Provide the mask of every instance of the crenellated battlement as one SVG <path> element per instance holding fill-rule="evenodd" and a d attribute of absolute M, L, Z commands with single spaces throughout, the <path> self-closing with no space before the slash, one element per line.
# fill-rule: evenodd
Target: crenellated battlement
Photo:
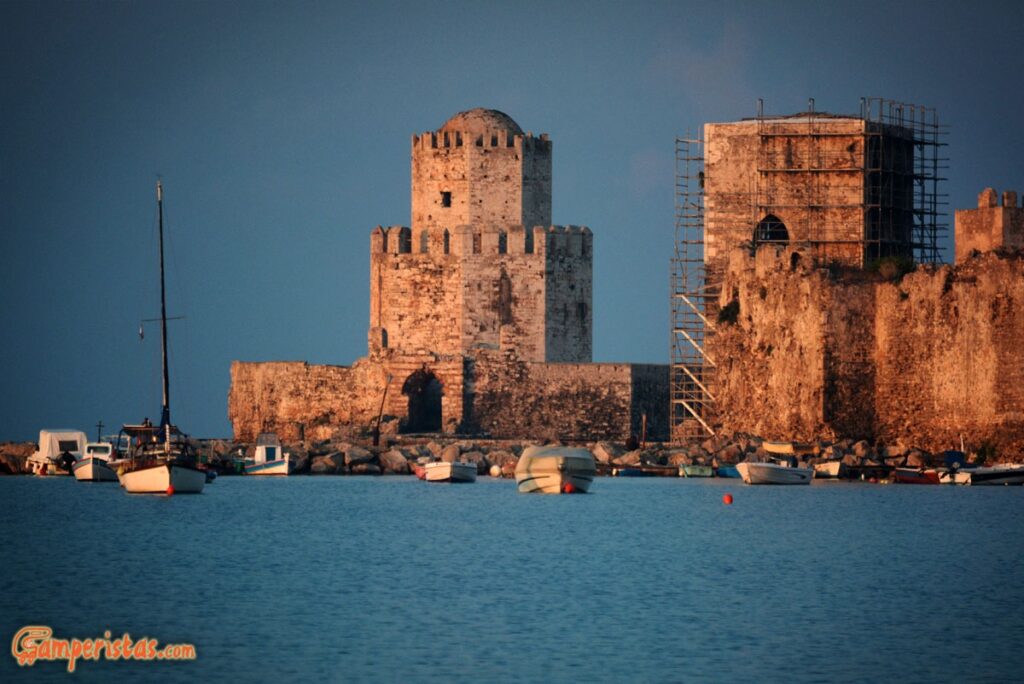
<path fill-rule="evenodd" d="M 387 227 L 378 226 L 371 231 L 371 255 L 389 254 L 393 255 L 491 258 L 497 255 L 553 255 L 592 259 L 593 235 L 587 226 L 535 226 L 528 229 L 521 225 L 503 226 L 485 225 L 481 226 L 463 225 L 452 228 L 429 226 L 413 232 L 409 227 L 396 225 Z"/>
<path fill-rule="evenodd" d="M 1001 198 L 996 190 L 990 187 L 984 189 L 978 196 L 978 206 L 974 209 L 955 210 L 955 250 L 956 264 L 977 254 L 1002 249 L 1024 249 L 1024 206 L 1018 205 L 1018 193 L 1014 191 L 1003 191 Z"/>
<path fill-rule="evenodd" d="M 510 151 L 521 152 L 527 150 L 542 154 L 551 154 L 552 144 L 547 133 L 536 137 L 530 132 L 518 134 L 505 130 L 496 129 L 482 132 L 441 130 L 437 131 L 428 131 L 418 135 L 411 135 L 411 147 L 413 154 L 433 150 L 450 150 L 460 148 L 481 148 L 493 151 Z"/>

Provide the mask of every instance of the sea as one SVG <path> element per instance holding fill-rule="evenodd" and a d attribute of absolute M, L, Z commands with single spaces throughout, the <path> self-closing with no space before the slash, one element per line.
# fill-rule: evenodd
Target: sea
<path fill-rule="evenodd" d="M 350 682 L 1021 682 L 1024 676 L 1024 488 L 884 485 L 819 481 L 809 486 L 746 486 L 736 479 L 598 478 L 586 496 L 519 495 L 513 481 L 481 477 L 475 484 L 433 484 L 410 477 L 298 477 L 283 478 L 220 477 L 199 495 L 128 495 L 114 483 L 79 483 L 70 478 L 0 477 L 0 625 L 10 647 L 0 658 L 0 681 Z M 142 637 L 195 646 L 195 660 L 79 660 L 70 675 L 64 660 L 19 666 L 12 653 L 16 632 L 28 625 L 49 626 L 55 638 Z"/>

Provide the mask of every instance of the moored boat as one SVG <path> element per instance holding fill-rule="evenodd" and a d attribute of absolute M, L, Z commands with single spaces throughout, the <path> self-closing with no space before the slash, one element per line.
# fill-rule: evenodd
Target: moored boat
<path fill-rule="evenodd" d="M 246 461 L 245 474 L 267 476 L 272 475 L 287 476 L 291 468 L 290 455 L 282 450 L 281 443 L 275 433 L 262 433 L 257 437 L 254 458 Z"/>
<path fill-rule="evenodd" d="M 737 468 L 736 465 L 728 464 L 723 465 L 719 465 L 715 470 L 716 477 L 723 478 L 735 478 L 737 479 L 741 477 Z"/>
<path fill-rule="evenodd" d="M 74 464 L 83 456 L 87 439 L 84 432 L 70 429 L 42 429 L 39 436 L 38 449 L 26 460 L 26 465 L 33 474 L 43 476 L 70 475 Z"/>
<path fill-rule="evenodd" d="M 896 467 L 893 472 L 892 478 L 894 482 L 902 484 L 917 484 L 936 485 L 940 484 L 940 474 L 935 468 L 924 468 Z"/>
<path fill-rule="evenodd" d="M 678 469 L 678 473 L 680 477 L 696 478 L 713 477 L 713 470 L 711 466 L 707 465 L 697 465 L 699 464 L 685 465 L 681 464 Z"/>
<path fill-rule="evenodd" d="M 156 187 L 159 227 L 161 318 L 162 402 L 160 426 L 154 426 L 146 419 L 141 425 L 125 425 L 121 432 L 128 440 L 129 447 L 125 462 L 119 467 L 118 476 L 122 487 L 129 493 L 201 493 L 206 481 L 206 473 L 198 468 L 196 456 L 188 437 L 171 423 L 166 303 L 164 268 L 162 183 L 158 181 Z"/>
<path fill-rule="evenodd" d="M 477 465 L 469 462 L 452 462 L 439 461 L 428 463 L 423 466 L 425 480 L 429 482 L 471 483 L 476 481 L 477 473 Z"/>
<path fill-rule="evenodd" d="M 594 457 L 590 451 L 582 448 L 545 446 L 541 447 L 529 447 L 524 450 L 517 464 L 515 472 L 519 493 L 586 493 L 591 485 L 596 474 L 596 467 Z"/>
<path fill-rule="evenodd" d="M 77 481 L 100 482 L 117 482 L 118 478 L 115 469 L 109 464 L 114 455 L 113 444 L 106 442 L 93 442 L 86 445 L 83 457 L 74 464 L 73 473 Z"/>
<path fill-rule="evenodd" d="M 768 453 L 783 455 L 809 455 L 815 453 L 815 448 L 813 444 L 788 441 L 764 441 L 761 446 Z"/>
<path fill-rule="evenodd" d="M 964 483 L 972 486 L 991 485 L 1008 485 L 1017 486 L 1024 485 L 1024 465 L 1016 464 L 1012 465 L 999 465 L 987 467 L 983 466 L 962 471 L 967 474 L 969 479 Z"/>
<path fill-rule="evenodd" d="M 813 465 L 815 479 L 835 479 L 841 477 L 844 471 L 844 466 L 841 460 L 830 460 L 823 462 L 817 463 Z"/>
<path fill-rule="evenodd" d="M 737 469 L 745 483 L 753 485 L 758 484 L 775 484 L 780 485 L 803 484 L 810 484 L 815 472 L 812 468 L 803 468 L 775 463 L 753 462 L 745 462 L 737 465 Z"/>

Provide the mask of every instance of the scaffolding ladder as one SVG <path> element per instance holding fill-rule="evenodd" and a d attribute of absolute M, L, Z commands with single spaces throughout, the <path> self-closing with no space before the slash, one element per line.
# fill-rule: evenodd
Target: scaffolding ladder
<path fill-rule="evenodd" d="M 713 414 L 714 398 L 712 392 L 715 364 L 707 352 L 706 343 L 715 330 L 709 314 L 717 305 L 719 286 L 708 282 L 704 258 L 704 174 L 703 141 L 699 136 L 688 135 L 675 140 L 675 248 L 671 265 L 671 319 L 672 328 L 671 351 L 671 439 L 675 441 L 715 434 Z"/>

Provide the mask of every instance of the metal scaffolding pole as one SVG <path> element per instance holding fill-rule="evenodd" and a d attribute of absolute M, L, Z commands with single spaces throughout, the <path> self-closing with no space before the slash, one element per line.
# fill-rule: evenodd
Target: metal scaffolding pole
<path fill-rule="evenodd" d="M 675 442 L 687 438 L 714 434 L 712 386 L 715 364 L 706 351 L 706 341 L 715 329 L 708 315 L 709 305 L 714 306 L 718 295 L 718 288 L 707 280 L 704 257 L 704 182 L 703 143 L 700 137 L 688 135 L 675 141 L 675 248 L 671 265 L 671 437 Z"/>

